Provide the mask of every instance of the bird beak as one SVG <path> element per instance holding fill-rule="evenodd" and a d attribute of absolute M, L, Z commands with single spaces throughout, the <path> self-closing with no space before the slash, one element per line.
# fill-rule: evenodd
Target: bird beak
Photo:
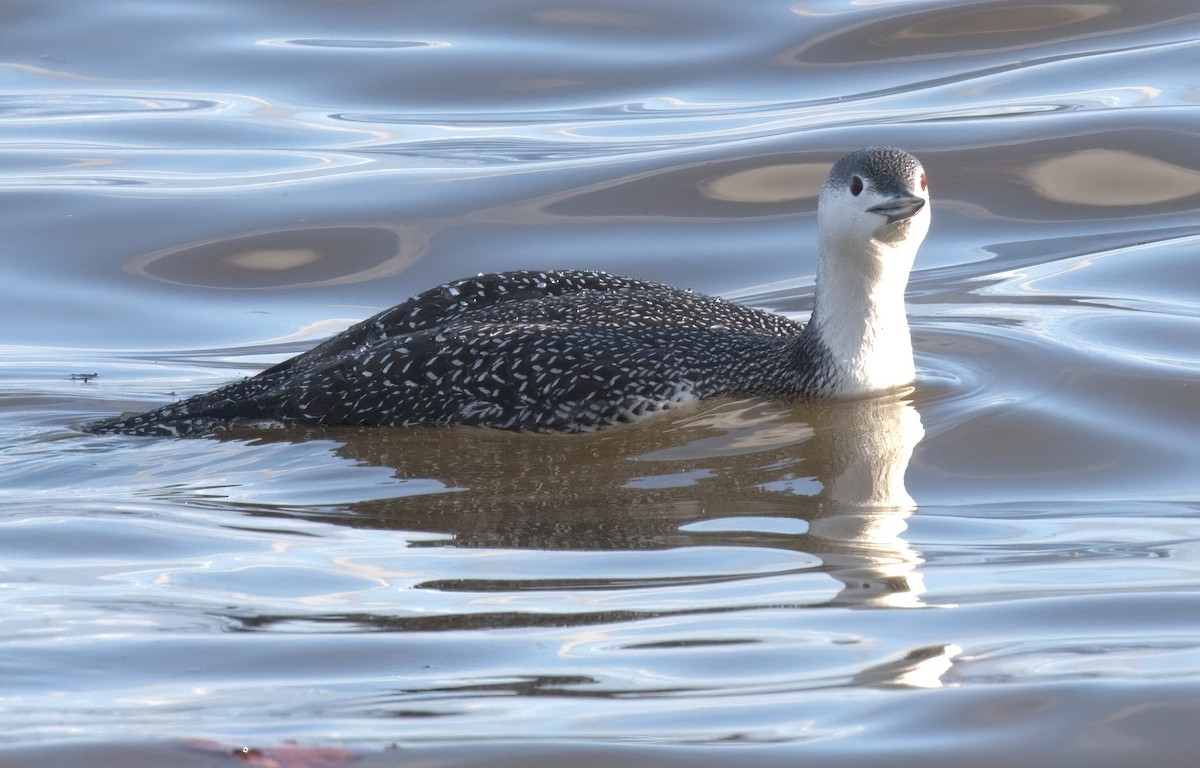
<path fill-rule="evenodd" d="M 869 212 L 880 214 L 886 218 L 888 223 L 893 223 L 911 218 L 924 207 L 926 200 L 913 196 L 900 196 L 868 209 Z"/>

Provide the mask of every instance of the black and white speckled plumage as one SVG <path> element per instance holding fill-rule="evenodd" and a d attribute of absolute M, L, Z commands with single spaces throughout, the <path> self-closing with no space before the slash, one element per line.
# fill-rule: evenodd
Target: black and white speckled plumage
<path fill-rule="evenodd" d="M 533 431 L 584 431 L 625 422 L 689 399 L 728 395 L 800 395 L 825 393 L 834 383 L 824 375 L 833 369 L 816 363 L 824 351 L 799 323 L 727 301 L 658 284 L 589 271 L 526 271 L 475 276 L 434 288 L 358 324 L 312 349 L 253 377 L 147 413 L 92 424 L 88 431 L 142 434 L 190 434 L 210 432 L 238 422 L 276 421 L 334 425 L 474 425 Z"/>
<path fill-rule="evenodd" d="M 88 431 L 139 434 L 199 434 L 247 423 L 298 423 L 332 425 L 473 425 L 546 432 L 586 431 L 625 422 L 688 400 L 726 395 L 786 397 L 861 393 L 912 381 L 912 355 L 903 306 L 903 286 L 929 221 L 924 171 L 914 157 L 899 150 L 874 148 L 851 153 L 834 165 L 820 195 L 817 307 L 810 326 L 720 299 L 654 283 L 589 271 L 528 271 L 481 275 L 438 286 L 362 322 L 308 351 L 243 381 L 142 414 L 105 420 L 85 427 Z"/>

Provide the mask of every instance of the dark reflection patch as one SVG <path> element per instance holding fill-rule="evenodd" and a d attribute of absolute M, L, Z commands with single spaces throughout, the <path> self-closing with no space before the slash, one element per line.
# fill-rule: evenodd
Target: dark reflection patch
<path fill-rule="evenodd" d="M 158 252 L 131 261 L 125 270 L 132 274 L 168 283 L 226 289 L 268 289 L 339 284 L 367 280 L 401 271 L 418 256 L 417 247 L 406 247 L 403 233 L 383 227 L 329 227 L 276 231 L 202 242 Z"/>

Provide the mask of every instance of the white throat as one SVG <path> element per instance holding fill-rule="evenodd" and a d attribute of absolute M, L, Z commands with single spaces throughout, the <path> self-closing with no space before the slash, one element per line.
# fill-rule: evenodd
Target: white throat
<path fill-rule="evenodd" d="M 836 394 L 851 396 L 912 384 L 915 376 L 911 339 L 905 311 L 904 294 L 910 270 L 928 225 L 928 211 L 922 211 L 910 221 L 888 226 L 908 229 L 907 236 L 884 241 L 863 234 L 862 222 L 852 222 L 857 226 L 847 226 L 845 221 L 834 221 L 838 207 L 822 200 L 823 215 L 819 216 L 819 257 L 817 266 L 815 306 L 812 323 L 820 338 L 831 354 L 836 371 Z"/>

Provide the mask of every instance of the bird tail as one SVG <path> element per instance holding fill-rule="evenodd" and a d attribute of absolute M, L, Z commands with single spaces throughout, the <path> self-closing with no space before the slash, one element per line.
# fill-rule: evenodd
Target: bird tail
<path fill-rule="evenodd" d="M 207 434 L 229 428 L 241 423 L 267 420 L 269 412 L 262 401 L 263 382 L 257 378 L 236 383 L 146 412 L 130 414 L 99 420 L 82 426 L 81 430 L 94 434 L 122 434 L 152 436 L 178 436 Z"/>

